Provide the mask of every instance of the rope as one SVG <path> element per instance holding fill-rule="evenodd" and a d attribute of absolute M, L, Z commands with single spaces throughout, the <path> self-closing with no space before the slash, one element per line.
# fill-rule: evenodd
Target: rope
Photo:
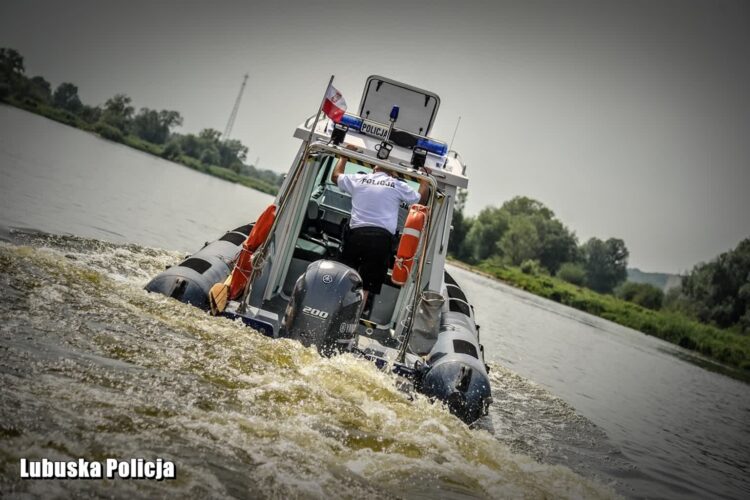
<path fill-rule="evenodd" d="M 414 261 L 414 257 L 407 258 L 401 257 L 396 257 L 394 264 L 394 266 L 396 266 L 402 269 L 405 267 L 404 264 L 406 262 L 412 262 Z"/>

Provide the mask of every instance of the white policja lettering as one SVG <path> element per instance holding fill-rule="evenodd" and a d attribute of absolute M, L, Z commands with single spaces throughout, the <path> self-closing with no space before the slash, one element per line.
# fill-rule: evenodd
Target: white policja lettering
<path fill-rule="evenodd" d="M 127 461 L 119 461 L 115 459 L 107 459 L 106 464 L 106 472 L 108 478 L 114 478 L 116 474 L 120 479 L 154 479 L 158 481 L 165 479 L 174 479 L 175 475 L 174 463 L 159 458 L 154 461 L 147 461 L 143 459 L 131 459 Z"/>

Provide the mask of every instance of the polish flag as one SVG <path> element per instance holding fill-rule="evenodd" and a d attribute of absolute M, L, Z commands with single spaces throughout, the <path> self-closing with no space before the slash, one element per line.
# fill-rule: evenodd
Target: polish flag
<path fill-rule="evenodd" d="M 336 88 L 331 85 L 330 84 L 326 92 L 323 106 L 323 110 L 326 115 L 336 123 L 340 122 L 347 108 L 346 101 L 340 92 Z"/>

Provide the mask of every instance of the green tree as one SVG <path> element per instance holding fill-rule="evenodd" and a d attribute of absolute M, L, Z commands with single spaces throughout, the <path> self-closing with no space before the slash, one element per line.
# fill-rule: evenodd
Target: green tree
<path fill-rule="evenodd" d="M 554 216 L 554 212 L 548 208 L 542 203 L 529 197 L 521 196 L 517 196 L 506 202 L 502 205 L 502 209 L 510 215 L 513 216 L 531 216 L 538 215 L 545 219 L 552 219 Z"/>
<path fill-rule="evenodd" d="M 133 130 L 139 137 L 147 141 L 157 144 L 164 144 L 167 140 L 173 127 L 182 125 L 182 117 L 178 112 L 165 110 L 159 111 L 153 110 L 146 108 L 142 108 L 133 120 Z"/>
<path fill-rule="evenodd" d="M 579 286 L 584 286 L 586 281 L 586 272 L 582 264 L 577 262 L 565 262 L 560 267 L 556 275 L 559 278 L 569 283 Z"/>
<path fill-rule="evenodd" d="M 543 219 L 538 216 L 533 219 L 536 225 L 539 239 L 538 259 L 541 265 L 545 268 L 552 274 L 556 273 L 562 264 L 568 262 L 575 262 L 580 260 L 579 254 L 577 236 L 556 218 Z"/>
<path fill-rule="evenodd" d="M 218 130 L 207 128 L 202 130 L 199 134 L 199 139 L 207 145 L 218 145 L 220 141 L 221 134 Z"/>
<path fill-rule="evenodd" d="M 166 145 L 161 156 L 167 159 L 172 160 L 178 159 L 182 154 L 182 152 L 179 140 L 175 139 L 171 139 Z"/>
<path fill-rule="evenodd" d="M 101 121 L 120 130 L 124 134 L 128 134 L 131 128 L 134 109 L 131 105 L 132 99 L 127 95 L 120 93 L 107 100 L 105 103 L 101 118 Z"/>
<path fill-rule="evenodd" d="M 465 252 L 470 262 L 478 262 L 497 254 L 497 243 L 509 226 L 509 218 L 507 213 L 496 207 L 487 207 L 482 210 L 473 221 L 466 238 L 466 247 Z"/>
<path fill-rule="evenodd" d="M 465 257 L 471 261 L 479 261 L 495 256 L 501 257 L 517 265 L 527 259 L 537 260 L 548 272 L 554 274 L 564 262 L 579 260 L 577 237 L 555 217 L 554 212 L 537 200 L 520 196 L 505 202 L 499 209 L 491 207 L 484 209 L 470 225 L 466 232 L 465 242 L 459 243 L 459 250 L 454 252 Z M 506 236 L 512 225 L 514 230 Z"/>
<path fill-rule="evenodd" d="M 196 135 L 192 134 L 187 134 L 179 137 L 179 142 L 181 149 L 186 155 L 196 159 L 199 159 L 202 151 L 202 147 L 201 143 Z"/>
<path fill-rule="evenodd" d="M 203 164 L 207 166 L 212 165 L 218 165 L 220 161 L 220 156 L 218 150 L 215 148 L 208 148 L 202 151 L 200 160 Z"/>
<path fill-rule="evenodd" d="M 97 106 L 90 106 L 84 104 L 79 111 L 78 114 L 83 120 L 90 124 L 95 124 L 100 120 L 102 113 L 102 109 Z"/>
<path fill-rule="evenodd" d="M 159 119 L 161 124 L 171 130 L 171 128 L 182 126 L 183 122 L 183 118 L 181 114 L 177 111 L 169 110 L 161 110 L 159 113 Z"/>
<path fill-rule="evenodd" d="M 448 245 L 448 253 L 458 259 L 465 260 L 468 256 L 466 249 L 465 240 L 473 222 L 472 219 L 465 216 L 464 211 L 468 191 L 459 187 L 457 190 L 452 219 L 452 225 Z"/>
<path fill-rule="evenodd" d="M 534 249 L 528 248 L 530 258 L 538 261 L 547 271 L 553 274 L 557 271 L 562 263 L 577 260 L 578 246 L 577 239 L 573 233 L 556 218 L 553 211 L 537 200 L 523 196 L 519 196 L 512 199 L 503 204 L 501 210 L 506 213 L 511 221 L 518 218 L 525 218 L 536 227 L 536 241 Z M 527 233 L 531 232 L 527 229 Z"/>
<path fill-rule="evenodd" d="M 180 145 L 183 152 L 187 155 L 200 160 L 204 164 L 216 165 L 231 169 L 238 173 L 243 170 L 248 148 L 237 140 L 220 141 L 221 134 L 218 130 L 207 128 L 202 130 L 197 136 L 190 134 L 180 137 Z"/>
<path fill-rule="evenodd" d="M 63 82 L 58 86 L 53 95 L 53 105 L 59 108 L 76 113 L 82 108 L 82 103 L 78 95 L 78 88 L 74 84 L 67 82 Z"/>
<path fill-rule="evenodd" d="M 25 71 L 23 58 L 17 50 L 9 48 L 0 48 L 0 83 L 4 83 L 12 88 L 20 78 L 22 79 Z"/>
<path fill-rule="evenodd" d="M 537 260 L 527 259 L 522 262 L 519 267 L 522 273 L 535 276 L 542 273 L 542 268 Z"/>
<path fill-rule="evenodd" d="M 41 76 L 35 76 L 29 80 L 29 96 L 37 101 L 46 103 L 50 102 L 52 97 L 51 84 Z"/>
<path fill-rule="evenodd" d="M 615 292 L 616 296 L 630 302 L 632 302 L 648 309 L 657 310 L 661 309 L 664 299 L 664 294 L 662 290 L 653 285 L 646 283 L 626 282 L 616 287 Z"/>
<path fill-rule="evenodd" d="M 750 274 L 750 238 L 746 238 L 738 244 L 734 250 L 723 253 L 710 262 L 697 265 L 683 280 L 682 293 L 689 301 L 692 309 L 699 320 L 709 323 L 713 323 L 721 327 L 727 327 L 737 324 L 745 331 L 750 331 Z"/>
<path fill-rule="evenodd" d="M 241 167 L 246 159 L 248 148 L 242 144 L 239 140 L 230 140 L 224 141 L 218 144 L 218 149 L 220 157 L 220 165 L 231 169 L 238 173 L 239 173 Z"/>
<path fill-rule="evenodd" d="M 587 286 L 592 289 L 601 293 L 610 293 L 616 286 L 627 278 L 627 262 L 629 253 L 623 240 L 614 238 L 603 241 L 597 238 L 591 238 L 582 248 L 587 279 Z"/>
<path fill-rule="evenodd" d="M 523 262 L 529 260 L 536 260 L 538 256 L 540 245 L 540 240 L 536 225 L 532 222 L 531 217 L 518 216 L 511 218 L 507 229 L 498 243 L 498 248 L 505 259 L 509 264 L 517 266 Z"/>
<path fill-rule="evenodd" d="M 256 178 L 261 180 L 272 186 L 281 186 L 283 180 L 283 176 L 273 171 L 266 169 L 259 169 L 252 165 L 243 164 L 239 171 L 243 175 Z"/>

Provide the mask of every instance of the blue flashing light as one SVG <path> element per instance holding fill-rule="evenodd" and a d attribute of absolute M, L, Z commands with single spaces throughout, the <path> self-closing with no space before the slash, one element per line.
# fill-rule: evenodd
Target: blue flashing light
<path fill-rule="evenodd" d="M 445 156 L 448 151 L 448 145 L 442 142 L 426 138 L 418 138 L 417 141 L 416 147 L 422 148 L 430 152 L 439 156 Z"/>
<path fill-rule="evenodd" d="M 399 111 L 400 110 L 399 106 L 395 105 L 394 105 L 390 113 L 390 120 L 394 122 L 398 119 Z"/>
<path fill-rule="evenodd" d="M 351 129 L 358 131 L 360 130 L 363 122 L 362 119 L 354 115 L 344 114 L 339 123 L 347 126 Z"/>

